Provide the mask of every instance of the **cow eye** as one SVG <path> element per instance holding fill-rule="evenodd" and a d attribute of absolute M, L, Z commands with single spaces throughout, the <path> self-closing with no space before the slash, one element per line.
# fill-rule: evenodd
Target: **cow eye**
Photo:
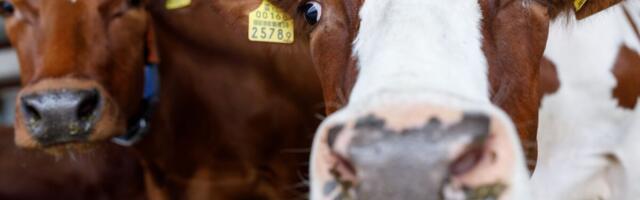
<path fill-rule="evenodd" d="M 314 1 L 310 1 L 301 6 L 299 10 L 304 16 L 308 24 L 313 25 L 317 24 L 320 20 L 322 15 L 322 7 L 319 3 Z"/>
<path fill-rule="evenodd" d="M 1 11 L 0 14 L 5 15 L 12 15 L 15 10 L 13 4 L 5 0 L 0 0 Z"/>

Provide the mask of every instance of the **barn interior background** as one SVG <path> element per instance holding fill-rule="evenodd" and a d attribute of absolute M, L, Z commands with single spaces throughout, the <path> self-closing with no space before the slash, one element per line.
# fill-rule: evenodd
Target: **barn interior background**
<path fill-rule="evenodd" d="M 14 120 L 13 113 L 16 93 L 18 91 L 19 75 L 18 64 L 15 53 L 9 46 L 8 40 L 4 31 L 4 22 L 0 17 L 0 125 L 10 125 Z"/>

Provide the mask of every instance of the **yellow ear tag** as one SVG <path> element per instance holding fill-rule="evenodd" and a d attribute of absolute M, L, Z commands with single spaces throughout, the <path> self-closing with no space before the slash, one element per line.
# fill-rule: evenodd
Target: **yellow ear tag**
<path fill-rule="evenodd" d="M 263 0 L 260 6 L 249 14 L 249 19 L 248 38 L 250 41 L 261 42 L 290 44 L 294 42 L 294 23 L 292 18 L 286 13 L 279 8 L 275 6 L 267 0 Z"/>
<path fill-rule="evenodd" d="M 191 4 L 191 0 L 166 0 L 165 5 L 166 9 L 170 10 L 182 8 L 189 6 Z"/>
<path fill-rule="evenodd" d="M 574 4 L 575 10 L 576 12 L 580 11 L 585 4 L 588 0 L 574 0 Z"/>

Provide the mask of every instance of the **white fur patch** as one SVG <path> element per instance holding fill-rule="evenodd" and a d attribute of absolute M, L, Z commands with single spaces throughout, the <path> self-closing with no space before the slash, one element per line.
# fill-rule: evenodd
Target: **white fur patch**
<path fill-rule="evenodd" d="M 633 122 L 633 113 L 618 106 L 617 100 L 612 97 L 612 92 L 617 83 L 611 71 L 620 48 L 623 44 L 639 52 L 640 42 L 625 17 L 620 5 L 582 21 L 567 23 L 560 21 L 552 24 L 545 56 L 555 63 L 561 85 L 558 92 L 543 99 L 539 117 L 538 145 L 539 149 L 537 167 L 532 178 L 532 184 L 540 199 L 633 199 L 639 196 L 623 198 L 624 177 L 619 174 L 640 171 L 638 152 L 628 152 L 623 145 L 625 138 L 638 137 L 639 132 L 630 132 L 629 128 Z M 640 16 L 638 2 L 630 1 L 626 4 L 637 22 Z M 635 181 L 633 184 L 636 189 L 640 188 Z M 627 168 L 628 172 L 623 172 L 623 168 Z M 616 159 L 623 162 L 617 164 Z M 630 166 L 629 162 L 637 165 Z"/>
<path fill-rule="evenodd" d="M 359 64 L 360 72 L 350 99 L 350 105 L 356 106 L 366 104 L 372 99 L 379 98 L 386 94 L 391 93 L 396 97 L 403 94 L 440 93 L 450 96 L 455 96 L 481 102 L 489 103 L 489 94 L 487 68 L 487 61 L 481 49 L 481 10 L 477 1 L 461 0 L 366 0 L 360 12 L 361 20 L 360 32 L 355 42 L 354 52 Z"/>
<path fill-rule="evenodd" d="M 477 0 L 366 0 L 360 12 L 360 31 L 354 44 L 354 56 L 358 59 L 359 74 L 347 107 L 329 117 L 321 127 L 349 120 L 374 107 L 392 104 L 415 105 L 428 104 L 454 108 L 471 112 L 476 111 L 495 114 L 502 117 L 509 130 L 510 139 L 514 146 L 521 147 L 513 125 L 506 114 L 490 103 L 489 96 L 488 64 L 482 49 L 481 21 L 482 17 L 481 9 Z M 529 199 L 530 194 L 525 183 L 528 176 L 525 168 L 522 150 L 514 148 L 517 162 L 522 164 L 512 176 L 514 185 L 510 188 L 516 196 L 512 199 Z M 311 162 L 311 200 L 322 200 L 322 184 L 319 180 L 322 173 L 318 171 L 318 151 L 322 132 L 318 132 L 315 138 Z"/>

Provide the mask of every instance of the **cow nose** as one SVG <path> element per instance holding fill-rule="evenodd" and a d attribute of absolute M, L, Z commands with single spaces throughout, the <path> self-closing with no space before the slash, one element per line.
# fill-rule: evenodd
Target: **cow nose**
<path fill-rule="evenodd" d="M 508 132 L 492 115 L 481 112 L 449 112 L 445 108 L 430 114 L 422 115 L 412 111 L 375 112 L 354 117 L 346 117 L 324 124 L 319 133 L 321 144 L 316 146 L 314 158 L 312 158 L 312 177 L 319 181 L 320 188 L 315 189 L 323 199 L 417 199 L 448 199 L 463 195 L 473 199 L 500 199 L 509 183 L 504 181 L 510 179 L 492 174 L 495 170 L 506 170 L 497 166 L 513 166 L 513 147 L 518 144 L 494 145 L 498 143 L 509 142 L 508 135 L 515 135 L 514 131 Z M 475 177 L 481 169 L 489 174 L 480 178 Z M 481 190 L 478 196 L 467 196 Z M 474 177 L 474 180 L 468 180 L 463 177 Z"/>
<path fill-rule="evenodd" d="M 87 139 L 93 128 L 96 119 L 100 112 L 101 97 L 97 89 L 90 89 L 88 90 L 58 90 L 32 93 L 24 95 L 20 98 L 21 104 L 21 110 L 29 132 L 36 141 L 43 145 L 47 145 L 77 141 L 83 141 Z"/>

